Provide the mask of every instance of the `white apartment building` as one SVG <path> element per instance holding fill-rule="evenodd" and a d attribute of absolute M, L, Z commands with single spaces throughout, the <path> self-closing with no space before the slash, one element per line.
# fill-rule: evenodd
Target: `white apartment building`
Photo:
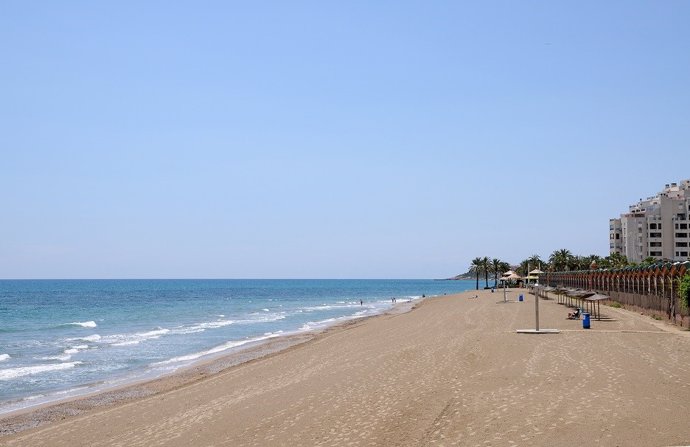
<path fill-rule="evenodd" d="M 624 255 L 630 262 L 640 262 L 649 257 L 664 260 L 682 261 L 689 260 L 690 248 L 690 179 L 679 183 L 666 184 L 664 189 L 655 196 L 640 201 L 636 204 L 629 207 L 629 212 L 620 215 L 620 218 L 610 219 L 610 253 L 618 253 Z"/>

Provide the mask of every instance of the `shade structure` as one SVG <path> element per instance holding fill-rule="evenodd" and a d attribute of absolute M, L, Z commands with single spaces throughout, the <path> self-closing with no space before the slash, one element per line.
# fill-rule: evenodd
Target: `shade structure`
<path fill-rule="evenodd" d="M 505 281 L 509 281 L 520 280 L 523 278 L 522 277 L 514 272 L 510 271 L 505 274 L 498 280 Z"/>
<path fill-rule="evenodd" d="M 547 286 L 542 289 L 544 293 L 545 291 L 544 298 L 547 299 L 548 299 L 548 292 L 552 292 L 556 289 L 555 288 L 548 286 Z"/>
<path fill-rule="evenodd" d="M 589 292 L 584 290 L 576 289 L 566 289 L 566 296 L 569 298 L 574 299 L 578 307 L 580 307 L 580 300 L 585 300 L 583 299 L 594 294 L 594 292 Z M 566 305 L 572 305 L 572 302 L 570 302 Z"/>
<path fill-rule="evenodd" d="M 592 294 L 594 295 L 587 296 L 584 300 L 591 303 L 592 309 L 594 312 L 596 320 L 601 320 L 600 307 L 600 301 L 610 299 L 610 296 L 605 295 L 596 293 Z"/>

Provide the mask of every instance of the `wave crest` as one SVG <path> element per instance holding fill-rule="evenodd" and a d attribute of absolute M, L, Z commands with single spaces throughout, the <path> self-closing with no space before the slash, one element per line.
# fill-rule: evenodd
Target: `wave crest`
<path fill-rule="evenodd" d="M 77 326 L 87 328 L 93 328 L 97 327 L 97 325 L 95 321 L 88 321 L 84 322 L 76 322 L 66 323 L 61 326 Z"/>
<path fill-rule="evenodd" d="M 24 376 L 38 374 L 46 372 L 70 369 L 83 362 L 70 362 L 68 363 L 64 363 L 44 365 L 33 366 L 2 369 L 0 371 L 0 380 L 9 380 Z"/>

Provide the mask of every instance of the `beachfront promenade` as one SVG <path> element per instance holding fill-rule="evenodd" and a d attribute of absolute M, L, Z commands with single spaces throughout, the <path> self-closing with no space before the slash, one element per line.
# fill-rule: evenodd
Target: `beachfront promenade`
<path fill-rule="evenodd" d="M 162 394 L 95 409 L 41 427 L 0 438 L 0 445 L 21 446 L 320 446 L 426 446 L 430 445 L 493 446 L 619 446 L 690 445 L 690 333 L 625 310 L 601 307 L 609 321 L 592 321 L 592 329 L 584 330 L 580 321 L 566 320 L 567 308 L 551 300 L 540 302 L 541 327 L 561 329 L 560 334 L 538 335 L 516 334 L 515 329 L 534 327 L 534 297 L 522 289 L 509 292 L 510 303 L 503 304 L 503 293 L 471 292 L 426 300 L 410 313 L 385 315 L 329 331 L 308 342 L 267 357 L 237 366 Z M 525 302 L 516 302 L 518 293 L 525 294 Z"/>

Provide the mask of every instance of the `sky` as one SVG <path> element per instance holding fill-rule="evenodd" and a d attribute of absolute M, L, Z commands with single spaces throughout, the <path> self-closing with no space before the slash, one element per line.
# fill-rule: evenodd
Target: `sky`
<path fill-rule="evenodd" d="M 0 9 L 0 278 L 442 278 L 465 272 L 474 257 L 487 256 L 515 264 L 536 253 L 545 259 L 555 250 L 565 248 L 578 255 L 608 255 L 608 222 L 638 200 L 658 193 L 665 184 L 690 178 L 690 1 L 498 1 L 186 2 L 182 1 L 52 2 L 3 0 Z"/>

